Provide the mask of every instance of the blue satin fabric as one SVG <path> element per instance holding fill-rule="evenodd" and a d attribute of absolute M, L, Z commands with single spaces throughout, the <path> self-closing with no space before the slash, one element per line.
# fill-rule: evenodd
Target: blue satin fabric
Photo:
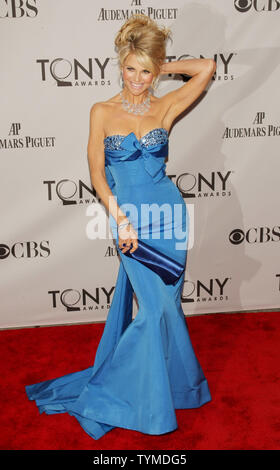
<path fill-rule="evenodd" d="M 189 227 L 189 218 L 186 205 L 178 189 L 165 173 L 165 159 L 168 147 L 168 133 L 160 127 L 151 131 L 140 140 L 132 133 L 126 136 L 111 136 L 104 140 L 106 163 L 105 170 L 108 183 L 119 204 L 137 230 L 140 248 L 139 255 L 140 260 L 119 251 L 120 264 L 115 289 L 102 336 L 92 365 L 86 369 L 25 387 L 29 400 L 35 400 L 40 412 L 50 414 L 66 412 L 76 418 L 84 430 L 94 439 L 98 439 L 116 426 L 154 435 L 167 433 L 178 428 L 175 410 L 199 407 L 210 401 L 211 397 L 207 381 L 193 349 L 181 303 L 181 298 L 184 282 L 184 269 L 180 276 L 175 267 L 186 265 Z M 175 210 L 163 219 L 158 213 L 150 222 L 141 211 L 141 207 L 146 204 L 169 205 Z M 158 273 L 161 267 L 176 277 L 169 285 Z M 110 215 L 110 224 L 114 238 L 118 244 L 118 234 L 115 220 Z M 138 310 L 133 320 L 132 313 L 133 297 L 134 293 L 138 304 Z M 176 207 L 180 209 L 181 216 L 174 217 Z M 144 264 L 148 258 L 150 266 Z M 150 269 L 153 263 L 156 270 Z"/>
<path fill-rule="evenodd" d="M 122 142 L 120 149 L 111 150 L 107 148 L 105 151 L 105 172 L 107 169 L 106 176 L 111 190 L 115 183 L 113 176 L 110 172 L 110 168 L 118 163 L 126 161 L 134 161 L 141 157 L 143 160 L 143 165 L 145 169 L 151 176 L 154 182 L 157 182 L 165 176 L 165 171 L 166 165 L 164 160 L 168 154 L 168 138 L 164 144 L 151 144 L 148 148 L 138 140 L 133 132 L 125 136 L 120 136 L 125 138 Z"/>
<path fill-rule="evenodd" d="M 140 239 L 138 242 L 138 246 L 135 252 L 131 252 L 128 250 L 123 254 L 137 260 L 159 275 L 166 284 L 175 284 L 184 271 L 184 266 L 178 262 L 167 256 L 161 253 L 156 249 L 151 247 L 145 243 Z"/>

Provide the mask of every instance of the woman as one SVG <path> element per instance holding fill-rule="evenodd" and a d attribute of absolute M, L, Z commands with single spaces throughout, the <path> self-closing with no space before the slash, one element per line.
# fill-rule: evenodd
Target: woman
<path fill-rule="evenodd" d="M 134 15 L 122 26 L 115 39 L 123 81 L 123 90 L 107 101 L 95 103 L 91 108 L 88 156 L 92 183 L 109 213 L 110 222 L 120 257 L 120 266 L 114 294 L 102 337 L 97 350 L 93 366 L 88 369 L 26 387 L 29 399 L 36 401 L 40 411 L 49 414 L 67 412 L 75 417 L 90 436 L 97 440 L 115 426 L 151 434 L 162 434 L 178 428 L 175 409 L 200 407 L 211 400 L 208 384 L 193 350 L 181 304 L 188 236 L 188 211 L 178 189 L 165 173 L 165 159 L 168 153 L 169 131 L 174 119 L 200 95 L 210 80 L 215 70 L 215 62 L 210 59 L 196 59 L 165 63 L 166 41 L 171 32 L 166 28 L 161 27 L 144 15 Z M 153 96 L 150 91 L 161 73 L 183 73 L 193 76 L 186 84 L 160 98 Z M 132 299 L 134 291 L 139 305 L 136 317 L 132 320 Z M 149 211 L 153 207 L 151 222 Z M 164 206 L 164 222 L 161 218 Z"/>

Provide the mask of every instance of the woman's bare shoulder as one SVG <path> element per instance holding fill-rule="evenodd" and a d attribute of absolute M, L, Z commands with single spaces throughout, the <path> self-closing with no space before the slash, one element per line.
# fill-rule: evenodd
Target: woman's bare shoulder
<path fill-rule="evenodd" d="M 91 107 L 91 113 L 98 113 L 100 117 L 101 116 L 105 114 L 117 104 L 118 104 L 119 100 L 117 99 L 119 94 L 112 97 L 105 101 L 101 101 L 93 103 Z"/>

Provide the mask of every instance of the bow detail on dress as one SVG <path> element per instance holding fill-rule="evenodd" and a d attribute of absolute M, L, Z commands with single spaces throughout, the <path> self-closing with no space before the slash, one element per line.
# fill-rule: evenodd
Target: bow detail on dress
<path fill-rule="evenodd" d="M 105 163 L 106 167 L 122 161 L 131 161 L 142 157 L 144 161 L 144 166 L 146 170 L 154 180 L 154 182 L 158 182 L 165 174 L 166 165 L 163 160 L 168 154 L 168 140 L 164 143 L 160 143 L 146 147 L 140 140 L 140 142 L 132 131 L 121 142 L 120 148 L 111 150 L 112 149 L 105 149 Z M 115 182 L 109 169 L 106 173 L 109 186 Z"/>
<path fill-rule="evenodd" d="M 147 147 L 140 142 L 137 138 L 134 133 L 130 133 L 123 141 L 121 145 L 123 149 L 124 149 L 131 153 L 132 152 L 137 154 L 137 158 L 138 156 L 142 156 L 144 160 L 144 165 L 147 172 L 151 175 L 155 182 L 159 181 L 164 175 L 161 170 L 165 170 L 166 164 L 158 159 L 160 157 L 164 157 L 167 155 L 168 145 L 167 141 L 165 145 L 159 144 Z"/>

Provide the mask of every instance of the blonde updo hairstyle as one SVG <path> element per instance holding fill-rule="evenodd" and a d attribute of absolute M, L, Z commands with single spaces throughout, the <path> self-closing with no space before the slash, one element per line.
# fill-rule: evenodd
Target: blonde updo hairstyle
<path fill-rule="evenodd" d="M 120 70 L 124 64 L 125 60 L 130 53 L 134 53 L 136 56 L 139 63 L 154 75 L 153 81 L 151 87 L 155 89 L 157 80 L 160 72 L 160 67 L 166 58 L 166 42 L 169 37 L 171 40 L 171 30 L 165 26 L 159 27 L 157 23 L 147 16 L 143 14 L 134 14 L 126 21 L 120 29 L 114 41 L 118 55 L 118 62 Z"/>

